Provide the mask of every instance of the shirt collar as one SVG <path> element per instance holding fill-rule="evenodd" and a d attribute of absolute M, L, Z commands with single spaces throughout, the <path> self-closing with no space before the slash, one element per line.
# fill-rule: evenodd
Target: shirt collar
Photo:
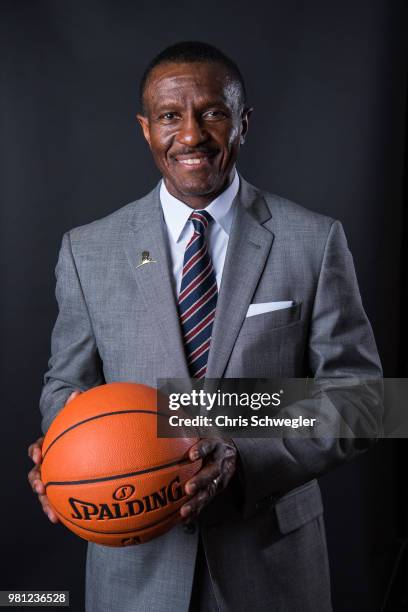
<path fill-rule="evenodd" d="M 178 242 L 189 217 L 193 211 L 193 209 L 170 194 L 165 185 L 162 179 L 160 187 L 160 199 L 166 224 L 174 241 Z M 227 188 L 205 208 L 219 225 L 227 235 L 229 235 L 233 219 L 234 208 L 232 205 L 239 188 L 239 177 L 237 171 L 235 171 L 234 179 L 228 188 Z"/>

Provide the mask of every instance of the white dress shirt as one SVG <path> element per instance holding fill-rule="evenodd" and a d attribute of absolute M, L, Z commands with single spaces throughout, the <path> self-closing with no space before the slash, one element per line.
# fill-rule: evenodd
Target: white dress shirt
<path fill-rule="evenodd" d="M 194 231 L 193 222 L 187 218 L 195 211 L 190 207 L 170 194 L 162 180 L 160 188 L 160 199 L 166 224 L 172 263 L 173 277 L 177 296 L 179 295 L 182 277 L 182 272 L 185 249 Z M 205 208 L 214 220 L 209 227 L 207 237 L 209 251 L 215 272 L 218 290 L 220 286 L 230 232 L 235 210 L 233 202 L 239 188 L 239 177 L 236 171 L 231 185 L 226 189 Z"/>

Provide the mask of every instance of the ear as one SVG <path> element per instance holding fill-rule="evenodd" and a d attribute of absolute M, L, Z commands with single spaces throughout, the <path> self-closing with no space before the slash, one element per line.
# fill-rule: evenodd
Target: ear
<path fill-rule="evenodd" d="M 136 116 L 136 117 L 142 129 L 144 137 L 150 146 L 150 134 L 149 121 L 148 117 L 145 116 L 139 113 Z"/>
<path fill-rule="evenodd" d="M 243 109 L 241 116 L 241 130 L 240 145 L 244 144 L 246 136 L 248 131 L 249 123 L 249 119 L 253 111 L 253 107 L 247 107 Z"/>

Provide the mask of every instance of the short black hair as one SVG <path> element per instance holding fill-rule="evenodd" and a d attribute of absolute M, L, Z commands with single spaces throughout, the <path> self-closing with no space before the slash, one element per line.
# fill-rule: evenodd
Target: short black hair
<path fill-rule="evenodd" d="M 223 65 L 237 82 L 240 88 L 242 106 L 246 106 L 246 89 L 243 77 L 236 63 L 215 46 L 204 42 L 196 41 L 182 41 L 169 46 L 154 57 L 145 70 L 141 79 L 139 92 L 141 108 L 144 110 L 144 94 L 148 80 L 154 68 L 165 63 L 191 63 L 200 62 L 217 63 Z"/>

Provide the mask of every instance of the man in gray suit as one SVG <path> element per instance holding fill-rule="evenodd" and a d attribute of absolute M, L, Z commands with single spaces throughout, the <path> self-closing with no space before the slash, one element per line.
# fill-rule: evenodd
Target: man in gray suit
<path fill-rule="evenodd" d="M 163 179 L 149 194 L 102 219 L 65 233 L 56 270 L 59 313 L 52 335 L 52 352 L 41 398 L 44 432 L 70 397 L 97 385 L 114 381 L 134 381 L 157 387 L 157 378 L 267 378 L 278 377 L 351 378 L 381 378 L 381 366 L 372 332 L 362 305 L 351 257 L 341 223 L 249 185 L 236 171 L 236 159 L 247 132 L 251 110 L 246 103 L 244 82 L 236 65 L 216 48 L 202 43 L 180 43 L 165 50 L 151 62 L 142 81 L 143 111 L 137 117 Z M 323 438 L 203 439 L 190 451 L 190 458 L 203 457 L 204 467 L 186 486 L 187 499 L 180 512 L 184 521 L 162 537 L 142 545 L 120 549 L 88 544 L 86 587 L 87 612 L 174 611 L 228 611 L 325 612 L 331 609 L 329 573 L 321 497 L 316 477 L 352 457 L 366 445 L 329 436 Z M 46 497 L 40 474 L 42 437 L 29 448 L 35 465 L 28 478 L 51 521 L 58 520 Z M 188 295 L 188 282 L 200 288 L 201 279 L 209 279 L 193 302 L 207 307 L 197 311 L 193 330 L 185 325 L 184 295 Z M 188 253 L 195 236 L 199 242 L 205 265 L 194 280 L 187 280 Z M 203 334 L 198 347 L 189 344 L 195 329 Z"/>

